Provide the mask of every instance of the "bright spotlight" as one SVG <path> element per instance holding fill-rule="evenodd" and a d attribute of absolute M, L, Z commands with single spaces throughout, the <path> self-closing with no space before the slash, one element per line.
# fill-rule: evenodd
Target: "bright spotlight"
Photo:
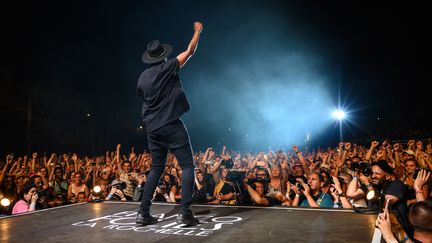
<path fill-rule="evenodd" d="M 374 189 L 372 188 L 370 189 L 368 189 L 367 197 L 366 195 L 367 200 L 373 200 L 371 199 L 375 198 L 375 194 L 376 194 Z"/>
<path fill-rule="evenodd" d="M 341 110 L 337 110 L 333 112 L 333 117 L 339 120 L 343 120 L 346 116 L 345 112 Z"/>
<path fill-rule="evenodd" d="M 95 186 L 93 189 L 93 190 L 95 193 L 99 193 L 101 191 L 101 187 L 99 186 Z"/>
<path fill-rule="evenodd" d="M 8 207 L 10 204 L 10 200 L 7 198 L 3 198 L 2 200 L 1 198 L 0 204 L 4 207 Z"/>

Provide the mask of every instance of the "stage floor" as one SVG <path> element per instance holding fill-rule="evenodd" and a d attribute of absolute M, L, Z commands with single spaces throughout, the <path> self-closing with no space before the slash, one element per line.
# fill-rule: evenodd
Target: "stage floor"
<path fill-rule="evenodd" d="M 132 202 L 103 202 L 101 203 L 86 203 L 60 207 L 17 216 L 13 216 L 0 219 L 0 242 L 141 242 L 237 242 L 365 242 L 371 242 L 374 232 L 376 215 L 357 214 L 350 210 L 325 209 L 307 209 L 276 207 L 269 208 L 253 207 L 234 207 L 199 205 L 194 205 L 193 210 L 202 223 L 194 227 L 183 227 L 174 222 L 180 206 L 172 204 L 154 203 L 152 207 L 152 214 L 159 217 L 159 223 L 149 226 L 139 226 L 135 224 L 135 215 L 140 203 Z"/>

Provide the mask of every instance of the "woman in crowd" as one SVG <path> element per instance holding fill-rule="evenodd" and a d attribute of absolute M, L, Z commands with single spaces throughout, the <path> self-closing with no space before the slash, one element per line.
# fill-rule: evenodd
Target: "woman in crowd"
<path fill-rule="evenodd" d="M 410 205 L 416 202 L 416 192 L 413 187 L 416 175 L 417 174 L 419 169 L 416 162 L 414 158 L 410 158 L 405 161 L 405 173 L 400 180 L 407 186 L 408 190 L 408 205 Z M 427 186 L 423 186 L 420 193 L 424 193 L 423 194 L 426 198 L 429 192 L 429 191 Z"/>
<path fill-rule="evenodd" d="M 79 192 L 84 192 L 86 195 L 87 198 L 89 195 L 89 191 L 88 187 L 84 184 L 82 178 L 81 173 L 77 172 L 73 174 L 73 183 L 70 184 L 68 190 L 68 200 L 69 202 L 72 198 L 77 196 Z"/>
<path fill-rule="evenodd" d="M 12 214 L 16 214 L 23 213 L 30 211 L 35 211 L 36 209 L 36 203 L 38 199 L 37 191 L 36 187 L 33 183 L 29 182 L 27 182 L 24 186 L 21 194 L 20 195 L 20 199 L 14 206 L 12 212 Z"/>

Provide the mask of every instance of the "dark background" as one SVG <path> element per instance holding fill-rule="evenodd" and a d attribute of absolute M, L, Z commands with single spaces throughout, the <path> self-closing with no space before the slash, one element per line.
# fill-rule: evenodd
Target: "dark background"
<path fill-rule="evenodd" d="M 340 104 L 350 111 L 350 121 L 344 122 L 342 139 L 363 142 L 376 139 L 430 138 L 431 128 L 429 73 L 429 52 L 430 38 L 426 37 L 431 21 L 425 5 L 417 2 L 391 3 L 369 3 L 348 1 L 212 1 L 167 1 L 49 1 L 1 3 L 1 46 L 0 67 L 2 124 L 0 155 L 12 152 L 61 152 L 102 153 L 120 143 L 127 147 L 134 146 L 139 150 L 146 148 L 145 127 L 140 120 L 141 102 L 136 93 L 136 80 L 146 66 L 139 60 L 149 40 L 158 39 L 173 46 L 173 57 L 185 49 L 193 33 L 193 21 L 200 20 L 205 25 L 197 52 L 180 73 L 185 91 L 193 108 L 184 117 L 195 151 L 209 146 L 220 148 L 222 144 L 242 150 L 284 147 L 304 143 L 303 134 L 313 130 L 311 145 L 335 144 L 340 140 L 337 122 L 322 122 L 312 115 L 323 117 L 326 103 Z"/>

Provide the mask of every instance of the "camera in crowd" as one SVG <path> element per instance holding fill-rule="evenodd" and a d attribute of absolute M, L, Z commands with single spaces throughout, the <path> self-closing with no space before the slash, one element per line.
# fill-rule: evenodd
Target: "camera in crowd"
<path fill-rule="evenodd" d="M 166 186 L 165 183 L 161 182 L 159 182 L 159 184 L 157 186 L 159 189 L 163 191 L 166 190 Z"/>
<path fill-rule="evenodd" d="M 126 182 L 121 182 L 117 183 L 111 186 L 122 191 L 127 187 L 127 186 Z"/>
<path fill-rule="evenodd" d="M 371 164 L 370 164 L 366 162 L 360 162 L 358 163 L 352 163 L 350 169 L 353 171 L 361 173 L 366 176 L 370 176 L 372 173 Z"/>
<path fill-rule="evenodd" d="M 298 189 L 302 191 L 303 190 L 305 190 L 301 182 L 298 182 L 295 184 Z"/>
<path fill-rule="evenodd" d="M 337 177 L 337 179 L 338 179 L 341 186 L 345 183 L 345 179 L 341 177 Z M 332 176 L 331 175 L 328 179 L 329 184 L 333 185 L 335 184 Z"/>
<path fill-rule="evenodd" d="M 297 178 L 295 176 L 291 175 L 289 175 L 288 180 L 291 184 L 295 185 L 297 182 Z"/>
<path fill-rule="evenodd" d="M 299 176 L 289 175 L 288 178 L 288 180 L 291 184 L 296 185 L 297 182 L 299 182 L 299 180 L 303 182 L 307 183 L 308 179 L 304 176 Z"/>
<path fill-rule="evenodd" d="M 38 198 L 42 198 L 46 196 L 47 194 L 47 190 L 37 190 L 37 192 Z"/>

